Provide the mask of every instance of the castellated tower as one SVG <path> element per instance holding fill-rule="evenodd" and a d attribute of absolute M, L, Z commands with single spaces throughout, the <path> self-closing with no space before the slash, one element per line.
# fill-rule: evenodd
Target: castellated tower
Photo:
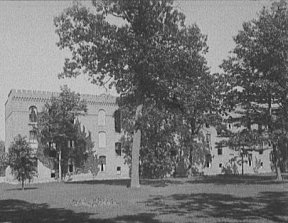
<path fill-rule="evenodd" d="M 114 113 L 117 109 L 116 98 L 110 95 L 105 95 L 103 94 L 99 96 L 93 95 L 81 95 L 82 98 L 86 100 L 88 110 L 87 115 L 79 117 L 79 121 L 83 127 L 84 125 L 86 130 L 91 132 L 91 138 L 94 143 L 93 151 L 102 160 L 99 166 L 99 171 L 96 177 L 90 173 L 81 175 L 73 174 L 73 167 L 69 166 L 69 171 L 72 171 L 72 180 L 109 179 L 122 179 L 129 178 L 129 168 L 124 162 L 123 154 L 119 150 L 119 141 L 122 134 L 115 131 L 115 126 Z M 20 90 L 11 90 L 5 105 L 5 144 L 6 152 L 8 152 L 9 147 L 15 136 L 19 134 L 26 136 L 30 143 L 32 148 L 37 149 L 38 144 L 36 138 L 35 131 L 33 131 L 33 126 L 37 124 L 37 112 L 41 112 L 45 103 L 49 101 L 52 96 L 56 96 L 59 94 L 55 92 Z M 51 181 L 55 180 L 55 170 L 50 169 L 37 160 L 37 166 L 38 176 L 33 180 L 36 182 L 47 181 Z M 14 181 L 8 166 L 6 173 L 6 181 Z"/>

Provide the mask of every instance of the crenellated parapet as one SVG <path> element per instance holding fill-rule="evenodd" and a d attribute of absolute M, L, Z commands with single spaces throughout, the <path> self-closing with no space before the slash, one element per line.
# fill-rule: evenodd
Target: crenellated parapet
<path fill-rule="evenodd" d="M 11 90 L 8 96 L 8 100 L 28 102 L 48 102 L 51 97 L 52 96 L 56 96 L 60 94 L 56 92 L 41 91 L 31 90 L 18 90 L 12 89 L 14 90 Z"/>
<path fill-rule="evenodd" d="M 34 102 L 42 102 L 44 103 L 49 101 L 50 100 L 52 96 L 57 97 L 59 94 L 59 92 L 40 91 L 36 90 L 18 90 L 12 89 L 8 95 L 8 98 L 6 103 L 7 105 L 7 102 L 12 100 L 13 101 Z M 87 101 L 87 104 L 94 105 L 111 106 L 115 106 L 116 102 L 116 97 L 109 95 L 104 94 L 98 95 L 81 94 L 81 98 L 82 98 Z"/>
<path fill-rule="evenodd" d="M 115 106 L 116 102 L 116 97 L 113 97 L 115 96 L 105 94 L 97 95 L 82 94 L 81 96 L 87 103 L 92 105 L 99 104 L 106 106 Z"/>

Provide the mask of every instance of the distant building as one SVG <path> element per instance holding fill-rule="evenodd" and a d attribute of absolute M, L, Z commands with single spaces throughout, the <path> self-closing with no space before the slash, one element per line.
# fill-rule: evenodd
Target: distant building
<path fill-rule="evenodd" d="M 203 171 L 204 175 L 212 175 L 228 173 L 233 174 L 242 174 L 242 166 L 243 168 L 243 173 L 246 174 L 270 173 L 274 171 L 273 170 L 271 159 L 272 146 L 267 143 L 264 143 L 250 151 L 249 148 L 244 148 L 244 154 L 242 149 L 233 150 L 226 145 L 221 145 L 221 141 L 229 139 L 228 138 L 219 133 L 213 126 L 208 128 L 204 128 L 202 132 L 206 133 L 206 138 L 210 145 L 210 153 L 206 155 L 206 160 L 204 164 Z M 241 127 L 235 126 L 229 121 L 230 115 L 235 116 L 235 114 L 231 114 L 227 117 L 223 117 L 227 130 L 235 133 L 242 129 Z M 259 128 L 255 124 L 252 129 Z"/>
<path fill-rule="evenodd" d="M 87 101 L 87 105 L 88 111 L 87 115 L 79 117 L 79 120 L 82 126 L 85 126 L 85 129 L 91 132 L 91 137 L 94 144 L 93 150 L 97 156 L 101 161 L 99 165 L 100 170 L 96 176 L 92 176 L 92 174 L 73 174 L 74 167 L 70 164 L 68 172 L 71 172 L 71 180 L 78 180 L 101 179 L 118 179 L 129 178 L 129 167 L 124 162 L 123 154 L 121 154 L 121 145 L 119 141 L 121 136 L 121 132 L 118 132 L 119 126 L 115 128 L 114 114 L 117 109 L 116 98 L 112 96 L 103 94 L 99 96 L 93 95 L 81 95 L 81 97 Z M 11 90 L 8 96 L 7 102 L 5 104 L 5 150 L 8 152 L 9 147 L 15 136 L 19 134 L 26 136 L 30 143 L 32 148 L 36 149 L 38 145 L 36 137 L 36 133 L 33 129 L 33 126 L 37 125 L 37 113 L 41 111 L 45 103 L 49 101 L 52 95 L 57 97 L 58 93 L 38 91 L 22 90 Z M 33 181 L 38 182 L 53 181 L 55 177 L 55 170 L 49 168 L 38 160 L 37 161 L 37 168 L 38 176 Z M 13 177 L 10 172 L 9 167 L 6 170 L 6 181 L 13 181 Z"/>

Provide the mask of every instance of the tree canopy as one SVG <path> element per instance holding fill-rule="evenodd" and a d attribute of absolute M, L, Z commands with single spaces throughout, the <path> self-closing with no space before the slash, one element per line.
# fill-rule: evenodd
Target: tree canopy
<path fill-rule="evenodd" d="M 56 17 L 54 21 L 59 39 L 58 45 L 60 49 L 70 49 L 72 56 L 66 59 L 63 71 L 58 77 L 76 77 L 83 74 L 88 76 L 91 83 L 102 86 L 107 84 L 114 87 L 120 95 L 120 106 L 126 105 L 133 108 L 134 115 L 131 187 L 139 187 L 139 175 L 138 171 L 139 159 L 139 152 L 141 137 L 141 119 L 143 108 L 147 103 L 156 103 L 159 109 L 179 109 L 185 111 L 181 106 L 188 98 L 194 99 L 193 95 L 196 91 L 197 101 L 205 104 L 206 98 L 199 95 L 204 88 L 201 84 L 210 83 L 209 73 L 204 56 L 208 49 L 206 42 L 207 37 L 201 33 L 199 27 L 195 24 L 189 26 L 185 25 L 185 16 L 175 8 L 172 0 L 148 0 L 144 1 L 134 0 L 105 0 L 99 1 L 93 0 L 94 9 L 89 9 L 77 3 L 67 9 L 60 15 Z M 117 19 L 117 25 L 110 20 L 111 16 Z M 197 113 L 201 114 L 203 109 L 197 109 Z"/>
<path fill-rule="evenodd" d="M 233 122 L 245 127 L 248 132 L 255 135 L 253 129 L 258 129 L 258 140 L 253 140 L 254 144 L 262 145 L 260 139 L 272 142 L 275 166 L 278 178 L 281 179 L 279 160 L 282 152 L 280 144 L 281 138 L 287 138 L 287 131 L 288 121 L 287 117 L 288 101 L 288 38 L 288 6 L 286 1 L 280 1 L 272 4 L 270 9 L 264 8 L 259 14 L 258 18 L 248 22 L 243 23 L 243 28 L 234 39 L 236 46 L 232 52 L 231 56 L 223 62 L 222 67 L 225 72 L 224 78 L 227 92 L 224 97 L 224 102 L 227 108 L 234 110 L 239 116 Z"/>
<path fill-rule="evenodd" d="M 37 173 L 37 160 L 35 156 L 35 152 L 30 146 L 25 137 L 19 135 L 14 138 L 14 141 L 9 148 L 7 163 L 10 166 L 12 173 L 18 181 L 22 183 L 22 190 L 24 190 L 24 182 L 27 180 L 31 180 Z"/>
<path fill-rule="evenodd" d="M 69 159 L 73 161 L 77 167 L 83 166 L 84 162 L 87 158 L 89 151 L 93 148 L 93 144 L 91 140 L 91 136 L 85 132 L 85 129 L 81 130 L 81 126 L 77 117 L 81 115 L 85 115 L 87 111 L 87 106 L 85 101 L 81 99 L 80 94 L 73 92 L 66 86 L 63 86 L 58 96 L 53 96 L 49 102 L 45 104 L 43 111 L 39 113 L 37 126 L 39 135 L 39 149 L 38 153 L 44 155 L 42 158 L 48 157 L 53 161 L 57 160 L 59 171 L 59 177 L 61 180 L 62 173 L 67 173 L 67 167 Z M 58 161 L 56 158 L 58 154 Z M 46 164 L 45 160 L 42 161 Z"/>

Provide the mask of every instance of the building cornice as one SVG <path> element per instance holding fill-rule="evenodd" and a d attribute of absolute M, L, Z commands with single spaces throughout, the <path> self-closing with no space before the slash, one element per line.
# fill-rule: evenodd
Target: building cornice
<path fill-rule="evenodd" d="M 16 101 L 23 101 L 27 102 L 27 101 L 44 103 L 49 101 L 50 100 L 52 96 L 57 97 L 59 94 L 59 92 L 40 91 L 32 90 L 18 90 L 12 89 L 9 94 L 8 96 L 8 100 L 7 101 L 11 100 Z M 111 106 L 115 106 L 116 104 L 116 97 L 111 95 L 104 94 L 98 95 L 80 94 L 81 98 L 85 100 L 89 105 L 94 105 Z"/>

